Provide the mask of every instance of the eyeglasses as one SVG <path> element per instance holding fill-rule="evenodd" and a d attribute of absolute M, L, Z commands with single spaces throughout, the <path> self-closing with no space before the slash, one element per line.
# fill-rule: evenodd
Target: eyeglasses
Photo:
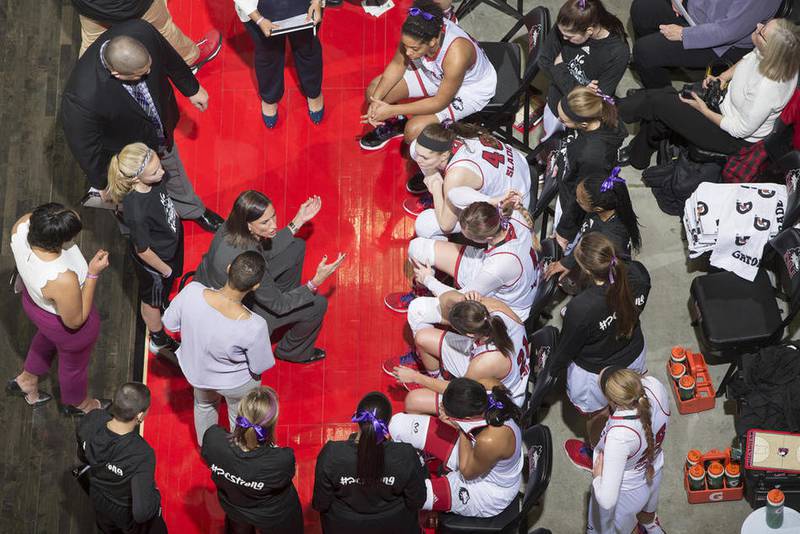
<path fill-rule="evenodd" d="M 764 31 L 767 25 L 761 24 L 759 28 L 757 28 L 756 32 L 762 39 L 765 43 L 767 42 L 766 35 L 765 37 Z"/>
<path fill-rule="evenodd" d="M 434 19 L 434 15 L 415 7 L 413 7 L 408 10 L 408 14 L 412 16 L 422 16 L 424 19 L 429 21 Z"/>

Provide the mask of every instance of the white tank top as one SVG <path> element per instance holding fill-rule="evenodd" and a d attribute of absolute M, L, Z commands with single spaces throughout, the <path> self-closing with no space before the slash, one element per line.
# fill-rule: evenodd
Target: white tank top
<path fill-rule="evenodd" d="M 461 87 L 486 83 L 492 80 L 492 88 L 496 83 L 496 73 L 491 63 L 485 53 L 479 45 L 469 34 L 454 23 L 446 19 L 443 22 L 444 34 L 440 48 L 435 58 L 431 60 L 424 56 L 420 58 L 412 60 L 413 65 L 433 83 L 438 87 L 444 78 L 443 63 L 450 46 L 454 40 L 461 38 L 466 39 L 472 44 L 476 52 L 476 59 L 472 66 L 466 71 Z"/>
<path fill-rule="evenodd" d="M 487 248 L 483 265 L 484 269 L 493 270 L 492 260 L 513 256 L 521 266 L 521 273 L 515 281 L 507 285 L 499 287 L 493 296 L 502 301 L 514 310 L 523 320 L 527 319 L 532 304 L 535 296 L 539 272 L 537 259 L 530 227 L 525 223 L 523 218 L 519 212 L 515 212 L 509 219 L 509 233 L 506 239 L 497 246 Z"/>
<path fill-rule="evenodd" d="M 647 444 L 645 433 L 641 423 L 636 414 L 636 410 L 616 410 L 608 420 L 601 434 L 597 449 L 604 452 L 606 445 L 606 439 L 609 432 L 613 429 L 624 428 L 626 432 L 634 432 L 638 438 L 639 445 L 638 450 L 628 456 L 625 467 L 621 489 L 633 489 L 646 483 L 646 475 L 647 459 L 645 455 Z M 664 463 L 662 447 L 668 424 L 670 414 L 668 394 L 663 384 L 655 378 L 650 376 L 644 376 L 642 382 L 651 407 L 651 420 L 655 449 L 653 468 L 659 470 Z"/>
<path fill-rule="evenodd" d="M 507 459 L 501 460 L 485 475 L 471 481 L 484 481 L 497 486 L 505 488 L 518 488 L 521 480 L 521 476 L 524 462 L 523 456 L 521 431 L 518 425 L 512 420 L 508 420 L 503 424 L 514 432 L 515 446 L 514 453 Z M 472 421 L 455 420 L 461 429 L 467 433 L 474 443 L 477 430 L 488 427 L 484 419 Z"/>
<path fill-rule="evenodd" d="M 39 258 L 32 250 L 27 240 L 31 222 L 27 221 L 18 226 L 16 231 L 11 237 L 11 248 L 20 278 L 33 302 L 46 311 L 57 314 L 53 301 L 46 298 L 42 295 L 42 288 L 50 281 L 54 280 L 62 273 L 66 271 L 73 271 L 77 276 L 82 287 L 89 269 L 87 263 L 76 244 L 64 250 L 58 258 L 50 261 L 45 261 Z"/>
<path fill-rule="evenodd" d="M 454 144 L 454 153 L 444 173 L 453 168 L 463 167 L 478 175 L 482 178 L 482 183 L 478 191 L 483 194 L 492 197 L 502 196 L 510 190 L 514 190 L 528 198 L 531 186 L 530 169 L 523 154 L 512 147 L 499 141 L 482 141 L 479 137 L 469 139 L 457 139 Z"/>
<path fill-rule="evenodd" d="M 513 344 L 514 350 L 514 357 L 509 359 L 510 365 L 508 373 L 500 382 L 510 391 L 515 404 L 521 407 L 526 394 L 529 371 L 529 346 L 524 325 L 519 323 L 501 311 L 493 311 L 489 315 L 501 318 L 506 326 L 507 332 Z M 484 353 L 499 350 L 493 343 L 473 343 L 469 354 L 470 360 L 480 357 Z"/>

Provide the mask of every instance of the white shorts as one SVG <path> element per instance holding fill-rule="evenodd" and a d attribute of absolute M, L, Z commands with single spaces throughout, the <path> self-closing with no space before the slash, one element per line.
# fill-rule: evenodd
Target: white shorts
<path fill-rule="evenodd" d="M 454 271 L 454 278 L 456 287 L 460 288 L 464 287 L 477 277 L 478 273 L 482 270 L 485 259 L 485 250 L 480 248 L 464 245 L 457 259 Z"/>
<path fill-rule="evenodd" d="M 570 400 L 579 412 L 586 415 L 602 410 L 608 406 L 608 402 L 599 385 L 599 374 L 591 373 L 572 362 L 567 369 L 567 394 Z M 645 343 L 641 353 L 627 368 L 646 374 L 646 357 L 647 347 Z"/>
<path fill-rule="evenodd" d="M 472 341 L 469 337 L 453 332 L 448 331 L 443 333 L 440 343 L 440 357 L 441 369 L 453 377 L 465 377 L 470 363 L 470 358 L 468 354 Z"/>
<path fill-rule="evenodd" d="M 593 488 L 590 500 L 586 534 L 629 534 L 637 524 L 636 514 L 643 511 L 652 513 L 656 511 L 658 503 L 663 468 L 656 471 L 651 482 L 630 490 L 621 490 L 617 503 L 612 510 L 605 510 L 600 507 L 595 498 Z"/>
<path fill-rule="evenodd" d="M 462 85 L 451 103 L 443 110 L 435 114 L 441 123 L 458 121 L 482 110 L 491 100 L 494 95 L 494 84 L 490 93 L 481 88 Z M 437 94 L 439 87 L 427 75 L 409 65 L 406 70 L 403 78 L 408 88 L 409 98 L 420 98 L 429 97 Z"/>

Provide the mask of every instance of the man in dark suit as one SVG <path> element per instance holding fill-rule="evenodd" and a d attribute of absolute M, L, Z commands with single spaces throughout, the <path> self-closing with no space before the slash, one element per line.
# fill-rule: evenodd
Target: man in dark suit
<path fill-rule="evenodd" d="M 224 222 L 220 216 L 205 207 L 193 189 L 179 156 L 174 140 L 174 131 L 179 119 L 179 110 L 170 81 L 197 108 L 204 112 L 208 105 L 208 96 L 181 57 L 155 28 L 145 21 L 135 19 L 115 25 L 92 44 L 78 62 L 67 83 L 62 99 L 61 117 L 68 145 L 87 177 L 91 187 L 103 191 L 106 187 L 110 158 L 128 144 L 141 141 L 158 153 L 167 175 L 166 187 L 181 218 L 194 220 L 208 231 L 214 231 Z"/>

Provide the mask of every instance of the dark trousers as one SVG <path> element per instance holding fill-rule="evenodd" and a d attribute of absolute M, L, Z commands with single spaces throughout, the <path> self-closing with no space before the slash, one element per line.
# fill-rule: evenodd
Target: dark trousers
<path fill-rule="evenodd" d="M 302 361 L 312 356 L 315 343 L 319 335 L 328 303 L 325 297 L 317 295 L 310 304 L 294 310 L 284 315 L 277 315 L 255 304 L 255 311 L 265 318 L 272 334 L 278 329 L 288 326 L 288 330 L 283 334 L 276 348 L 275 356 L 281 359 L 291 361 Z M 275 256 L 264 255 L 276 284 L 281 291 L 287 292 L 301 285 L 301 277 L 305 251 L 305 241 L 295 238 L 288 247 Z"/>
<path fill-rule="evenodd" d="M 633 49 L 633 67 L 638 74 L 645 88 L 659 88 L 671 85 L 669 67 L 705 68 L 714 61 L 723 60 L 735 63 L 751 50 L 743 48 L 730 48 L 721 58 L 711 49 L 685 49 L 680 41 L 669 41 L 659 31 L 659 25 L 666 24 L 689 25 L 682 17 L 677 17 L 672 9 L 670 0 L 634 0 L 631 7 L 631 15 L 635 38 Z"/>
<path fill-rule="evenodd" d="M 730 135 L 689 105 L 680 101 L 676 92 L 672 87 L 642 91 L 619 101 L 620 117 L 627 123 L 641 121 L 639 132 L 630 143 L 631 164 L 636 168 L 643 169 L 648 167 L 652 154 L 656 151 L 659 141 L 667 138 L 673 133 L 678 134 L 689 143 L 705 150 L 727 154 L 733 154 L 748 143 L 742 139 L 736 138 Z"/>
<path fill-rule="evenodd" d="M 167 527 L 163 518 L 159 515 L 144 523 L 134 523 L 130 528 L 121 528 L 111 517 L 107 516 L 101 512 L 96 511 L 96 524 L 99 530 L 104 534 L 167 534 Z"/>
<path fill-rule="evenodd" d="M 295 65 L 303 94 L 308 98 L 316 98 L 321 94 L 322 74 L 323 73 L 321 43 L 311 30 L 303 30 L 268 38 L 263 33 L 253 21 L 249 21 L 244 24 L 254 42 L 255 48 L 254 63 L 261 99 L 265 102 L 271 104 L 277 103 L 282 97 L 284 93 L 284 69 L 286 40 L 290 42 Z"/>

